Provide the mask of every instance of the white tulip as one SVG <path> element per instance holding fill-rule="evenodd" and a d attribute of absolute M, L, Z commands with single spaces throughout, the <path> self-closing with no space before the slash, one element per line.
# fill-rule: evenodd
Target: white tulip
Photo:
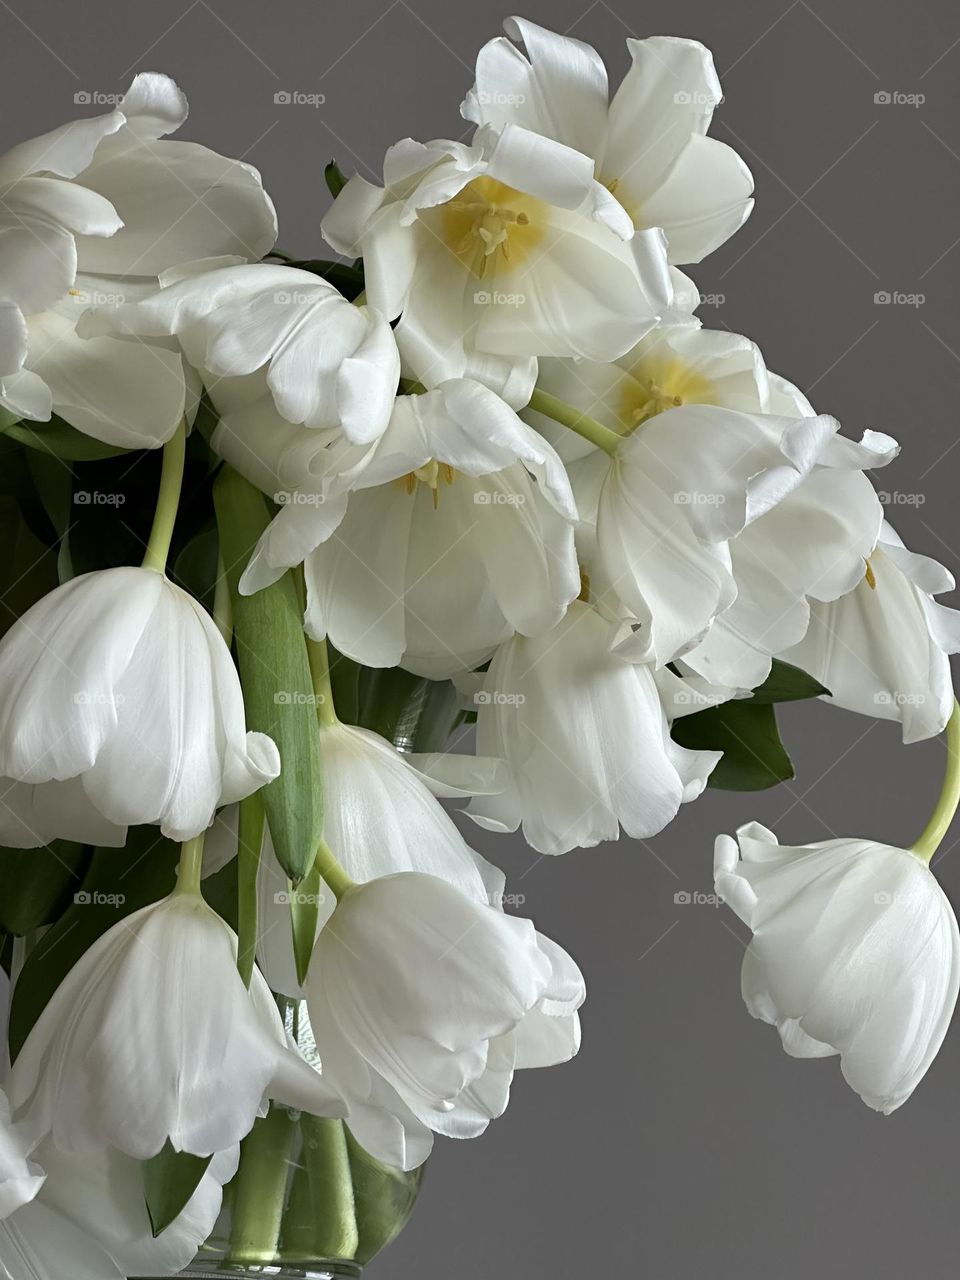
<path fill-rule="evenodd" d="M 421 871 L 448 881 L 477 902 L 503 903 L 504 875 L 470 848 L 436 797 L 462 797 L 499 791 L 507 784 L 502 761 L 463 755 L 420 756 L 401 753 L 377 733 L 336 721 L 319 725 L 324 782 L 324 839 L 350 878 L 358 883 L 405 871 Z M 276 858 L 269 828 L 265 829 L 258 874 L 258 942 L 257 961 L 272 990 L 300 1000 L 305 994 L 295 973 L 289 906 L 291 884 Z M 223 810 L 204 844 L 204 875 L 211 875 L 237 854 L 237 809 Z M 321 930 L 336 903 L 332 893 L 324 888 L 316 927 Z"/>
<path fill-rule="evenodd" d="M 620 826 L 630 837 L 647 838 L 659 832 L 675 817 L 681 804 L 699 796 L 721 753 L 688 751 L 672 741 L 652 666 L 611 652 L 611 626 L 592 606 L 576 600 L 556 628 L 532 640 L 517 635 L 499 648 L 474 697 L 478 715 L 477 744 L 480 753 L 504 758 L 511 770 L 511 785 L 504 793 L 473 799 L 466 810 L 480 825 L 499 831 L 522 829 L 526 841 L 540 853 L 557 854 L 619 838 Z"/>
<path fill-rule="evenodd" d="M 176 335 L 190 363 L 200 371 L 216 405 L 221 379 L 242 377 L 264 369 L 266 386 L 282 419 L 311 428 L 338 428 L 353 444 L 369 444 L 382 434 L 389 420 L 400 374 L 400 358 L 390 326 L 370 308 L 351 305 L 331 284 L 309 272 L 275 264 L 235 265 L 206 269 L 201 262 L 164 278 L 164 288 L 143 299 L 99 310 L 82 331 L 106 330 L 152 337 Z"/>
<path fill-rule="evenodd" d="M 120 343 L 104 336 L 82 341 L 75 329 L 86 308 L 153 292 L 158 274 L 183 263 L 224 253 L 259 259 L 272 246 L 276 233 L 276 216 L 255 169 L 193 143 L 163 140 L 186 120 L 188 104 L 174 82 L 166 76 L 145 72 L 137 76 L 116 108 L 104 116 L 76 121 L 13 148 L 0 159 L 0 194 L 4 197 L 2 271 L 5 295 L 19 304 L 20 320 L 8 307 L 0 313 L 0 361 L 5 365 L 0 405 L 19 416 L 46 421 L 53 411 L 94 438 L 125 448 L 157 447 L 174 433 L 188 403 L 181 355 L 168 344 Z"/>
<path fill-rule="evenodd" d="M 770 412 L 769 377 L 760 349 L 746 337 L 726 331 L 703 329 L 692 316 L 687 324 L 660 324 L 629 351 L 611 363 L 550 359 L 540 360 L 538 387 L 574 406 L 619 435 L 629 435 L 659 413 L 682 405 L 707 404 L 749 413 Z M 565 462 L 573 462 L 593 452 L 595 445 L 529 407 L 522 416 L 549 439 Z"/>
<path fill-rule="evenodd" d="M 633 64 L 609 104 L 607 72 L 596 50 L 579 40 L 558 34 L 515 16 L 503 24 L 510 39 L 496 38 L 483 47 L 478 57 L 475 84 L 461 107 L 464 117 L 481 125 L 519 127 L 570 147 L 594 160 L 596 176 L 620 201 L 638 229 L 657 227 L 664 229 L 670 263 L 696 263 L 727 240 L 744 222 L 752 210 L 752 175 L 738 155 L 724 143 L 705 136 L 722 93 L 710 51 L 697 41 L 670 37 L 626 40 Z M 512 41 L 524 42 L 526 57 Z"/>
<path fill-rule="evenodd" d="M 84 1231 L 104 1249 L 124 1276 L 156 1276 L 177 1273 L 192 1261 L 213 1230 L 222 1205 L 224 1185 L 233 1178 L 239 1163 L 239 1145 L 214 1154 L 190 1199 L 179 1214 L 159 1235 L 154 1237 L 144 1197 L 142 1170 L 135 1160 L 113 1149 L 79 1155 L 61 1151 L 48 1138 L 36 1154 L 44 1163 L 48 1176 L 38 1203 Z"/>
<path fill-rule="evenodd" d="M 772 657 L 802 639 L 810 619 L 811 602 L 833 600 L 851 590 L 861 578 L 882 521 L 882 506 L 862 470 L 882 466 L 895 458 L 899 447 L 890 437 L 869 430 L 859 443 L 826 433 L 819 445 L 815 411 L 794 387 L 767 371 L 757 346 L 738 335 L 712 332 L 689 325 L 660 326 L 622 359 L 606 366 L 562 361 L 541 361 L 541 387 L 619 436 L 645 435 L 645 443 L 634 446 L 635 466 L 650 459 L 650 478 L 660 476 L 674 505 L 695 510 L 671 514 L 661 501 L 662 537 L 655 539 L 649 558 L 639 564 L 640 574 L 667 573 L 670 559 L 684 543 L 684 515 L 691 516 L 713 558 L 703 562 L 710 576 L 721 573 L 719 604 L 732 590 L 721 574 L 727 569 L 737 594 L 715 614 L 701 639 L 684 652 L 684 663 L 717 686 L 749 689 L 761 684 L 770 672 Z M 726 507 L 730 495 L 710 483 L 710 466 L 722 471 L 723 463 L 705 460 L 694 490 L 679 487 L 680 465 L 669 453 L 680 444 L 667 436 L 668 427 L 685 420 L 662 415 L 692 406 L 708 406 L 718 422 L 717 408 L 758 417 L 759 423 L 783 431 L 793 418 L 804 418 L 817 459 L 796 460 L 797 473 L 764 511 L 754 502 L 747 523 L 736 533 L 698 519 L 696 508 Z M 602 449 L 529 408 L 523 416 L 555 444 L 568 463 L 581 518 L 576 537 L 580 559 L 590 579 L 593 595 L 617 611 L 617 586 L 631 599 L 629 560 L 636 549 L 637 536 L 629 536 L 604 559 L 596 539 L 597 517 L 609 467 Z M 656 502 L 636 503 L 642 521 L 657 511 Z M 701 624 L 709 610 L 701 580 Z M 690 563 L 682 572 L 699 573 Z"/>
<path fill-rule="evenodd" d="M 751 1015 L 778 1027 L 786 1052 L 800 1058 L 839 1054 L 844 1078 L 870 1107 L 888 1114 L 904 1103 L 930 1067 L 949 1025 L 960 986 L 960 936 L 954 912 L 925 861 L 912 852 L 864 839 L 837 839 L 799 847 L 780 846 L 772 832 L 753 822 L 738 831 L 738 843 L 728 836 L 717 837 L 715 860 L 716 891 L 754 932 L 743 964 L 743 996 Z"/>
<path fill-rule="evenodd" d="M 401 317 L 396 332 L 402 356 L 416 378 L 429 385 L 454 377 L 478 377 L 519 404 L 521 385 L 531 391 L 536 369 L 530 358 L 545 355 L 611 359 L 627 351 L 671 304 L 673 290 L 661 231 L 635 231 L 628 213 L 595 177 L 592 160 L 568 147 L 510 123 L 501 129 L 480 128 L 471 146 L 446 140 L 422 144 L 407 139 L 388 150 L 384 163 L 384 188 L 374 186 L 358 175 L 348 182 L 321 226 L 326 239 L 339 252 L 364 258 L 368 301 L 389 318 Z"/>
<path fill-rule="evenodd" d="M 506 1108 L 514 1069 L 564 1062 L 580 1047 L 577 1010 L 584 997 L 583 980 L 574 962 L 555 944 L 537 934 L 532 923 L 473 900 L 444 880 L 409 871 L 348 889 L 318 939 L 308 975 L 308 1005 L 313 1031 L 331 1082 L 342 1091 L 351 1108 L 347 1122 L 361 1145 L 387 1163 L 413 1169 L 429 1155 L 433 1132 L 461 1138 L 477 1136 Z"/>
<path fill-rule="evenodd" d="M 0 1089 L 0 1221 L 7 1218 L 15 1211 L 35 1198 L 45 1181 L 46 1173 L 42 1167 L 28 1159 L 28 1144 L 18 1130 L 12 1126 L 9 1104 L 5 1093 Z"/>
<path fill-rule="evenodd" d="M 912 743 L 941 733 L 950 716 L 954 699 L 948 654 L 960 652 L 960 613 L 937 603 L 932 596 L 954 589 L 954 577 L 934 559 L 908 551 L 891 526 L 885 524 L 858 585 L 849 593 L 828 603 L 814 605 L 808 631 L 802 641 L 782 654 L 785 659 L 806 670 L 830 690 L 829 701 L 853 711 L 902 724 L 904 742 Z"/>
<path fill-rule="evenodd" d="M 596 530 L 597 578 L 613 592 L 606 602 L 613 611 L 642 624 L 629 646 L 642 658 L 660 666 L 693 648 L 737 597 L 737 583 L 725 545 L 792 492 L 817 464 L 839 424 L 826 416 L 793 420 L 693 403 L 659 413 L 621 443 L 599 490 Z"/>
<path fill-rule="evenodd" d="M 250 594 L 278 578 L 288 568 L 303 562 L 307 586 L 306 627 L 316 640 L 329 636 L 340 651 L 370 666 L 404 666 L 435 677 L 480 664 L 511 633 L 535 634 L 555 624 L 580 587 L 572 534 L 576 511 L 565 469 L 551 446 L 494 393 L 474 380 L 454 379 L 425 394 L 398 396 L 388 429 L 373 448 L 316 445 L 305 427 L 269 432 L 257 412 L 234 415 L 213 437 L 213 446 L 250 480 L 262 487 L 280 483 L 285 504 L 261 538 L 242 577 L 240 591 Z"/>
<path fill-rule="evenodd" d="M 867 431 L 860 443 L 834 436 L 809 474 L 775 506 L 752 522 L 727 544 L 730 568 L 737 585 L 737 597 L 730 607 L 717 617 L 703 641 L 684 656 L 684 663 L 714 683 L 755 689 L 770 674 L 772 658 L 804 638 L 817 611 L 846 595 L 861 582 L 883 521 L 883 508 L 870 481 L 861 469 L 882 466 L 894 458 L 900 448 L 889 436 Z"/>
<path fill-rule="evenodd" d="M 54 836 L 97 834 L 91 806 L 115 829 L 107 843 L 122 843 L 126 824 L 159 823 L 164 834 L 177 841 L 194 837 L 209 825 L 219 804 L 237 801 L 278 775 L 281 762 L 274 742 L 263 734 L 246 732 L 241 686 L 231 656 L 212 619 L 193 597 L 150 568 L 122 567 L 82 575 L 51 592 L 16 621 L 0 643 L 0 777 L 30 786 L 29 793 L 15 787 L 0 807 L 0 839 L 10 834 L 13 845 L 42 844 Z M 46 798 L 51 803 L 30 838 L 31 816 Z"/>
<path fill-rule="evenodd" d="M 35 1147 L 48 1134 L 59 1149 L 80 1154 L 112 1147 L 140 1160 L 154 1156 L 168 1140 L 174 1148 L 202 1156 L 228 1149 L 248 1133 L 268 1098 L 320 1115 L 344 1115 L 343 1104 L 324 1079 L 288 1044 L 276 1004 L 262 976 L 256 970 L 248 993 L 236 968 L 237 935 L 196 894 L 180 891 L 125 918 L 102 935 L 70 970 L 32 1028 L 9 1075 L 10 1112 Z"/>

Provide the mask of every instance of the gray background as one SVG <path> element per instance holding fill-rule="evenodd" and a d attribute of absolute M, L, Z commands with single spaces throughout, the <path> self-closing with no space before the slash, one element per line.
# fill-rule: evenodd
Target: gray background
<path fill-rule="evenodd" d="M 517 839 L 497 840 L 471 829 L 476 845 L 507 868 L 527 914 L 574 952 L 590 981 L 583 1052 L 572 1065 L 518 1079 L 509 1113 L 477 1142 L 439 1142 L 418 1210 L 405 1234 L 369 1271 L 380 1280 L 645 1276 L 654 1280 L 746 1276 L 789 1280 L 847 1275 L 953 1277 L 960 1192 L 960 1031 L 954 1031 L 917 1095 L 890 1119 L 873 1114 L 842 1084 L 836 1061 L 798 1063 L 783 1056 L 775 1032 L 747 1017 L 737 989 L 743 930 L 725 910 L 674 903 L 677 891 L 710 888 L 712 834 L 756 815 L 795 843 L 850 833 L 907 843 L 922 825 L 938 789 L 943 755 L 939 742 L 902 749 L 897 730 L 817 704 L 784 714 L 797 780 L 758 797 L 710 793 L 650 844 L 629 841 L 556 859 L 538 859 Z M 789 375 L 853 434 L 872 426 L 900 437 L 906 454 L 879 484 L 916 499 L 890 511 L 909 544 L 957 568 L 960 203 L 960 10 L 946 0 L 650 0 L 641 7 L 619 0 L 528 0 L 525 15 L 595 43 L 617 79 L 627 64 L 624 36 L 663 33 L 697 36 L 714 49 L 726 96 L 713 132 L 738 147 L 756 174 L 758 206 L 748 226 L 695 273 L 703 291 L 726 299 L 702 318 L 758 339 L 771 367 Z M 478 45 L 497 33 L 503 13 L 493 0 L 178 0 L 132 4 L 127 0 L 0 0 L 0 39 L 6 52 L 0 146 L 85 112 L 75 93 L 122 91 L 135 70 L 158 69 L 175 75 L 192 103 L 183 135 L 258 165 L 279 208 L 282 247 L 300 253 L 321 253 L 322 166 L 330 156 L 375 178 L 386 146 L 400 137 L 460 136 L 458 107 Z M 948 894 L 960 905 L 960 860 L 951 837 L 936 861 Z M 925 294 L 918 307 L 874 305 L 879 290 Z M 276 105 L 282 90 L 326 95 L 321 108 Z M 875 104 L 883 90 L 926 95 L 920 107 Z"/>

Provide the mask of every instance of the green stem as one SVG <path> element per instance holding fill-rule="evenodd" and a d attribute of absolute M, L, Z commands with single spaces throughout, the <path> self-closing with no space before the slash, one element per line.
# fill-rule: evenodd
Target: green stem
<path fill-rule="evenodd" d="M 359 1237 L 350 1164 L 343 1121 L 316 1117 L 303 1112 L 300 1122 L 302 1144 L 299 1162 L 292 1185 L 288 1211 L 284 1222 L 282 1256 L 290 1262 L 331 1259 L 353 1258 L 358 1247 Z"/>
<path fill-rule="evenodd" d="M 321 725 L 330 726 L 338 723 L 334 703 L 326 641 L 315 641 L 307 636 L 307 652 L 317 709 L 318 718 Z"/>
<path fill-rule="evenodd" d="M 248 1267 L 271 1265 L 276 1261 L 283 1218 L 292 1151 L 297 1126 L 288 1108 L 274 1104 L 266 1117 L 257 1120 L 251 1132 L 243 1141 L 239 1169 L 233 1184 L 232 1226 L 228 1264 Z"/>
<path fill-rule="evenodd" d="M 326 883 L 339 901 L 348 890 L 356 884 L 343 868 L 325 841 L 321 840 L 317 853 L 316 866 Z"/>
<path fill-rule="evenodd" d="M 537 387 L 533 393 L 529 402 L 529 408 L 546 416 L 575 432 L 613 457 L 622 443 L 622 437 L 568 403 Z"/>
<path fill-rule="evenodd" d="M 238 943 L 237 964 L 243 982 L 249 988 L 255 963 L 258 929 L 258 912 L 257 883 L 265 820 L 262 792 L 257 791 L 246 797 L 239 805 L 237 878 L 238 890 Z"/>
<path fill-rule="evenodd" d="M 233 614 L 232 599 L 221 553 L 218 557 L 218 564 L 213 607 L 213 616 L 215 624 L 228 647 L 232 644 L 233 624 Z"/>
<path fill-rule="evenodd" d="M 177 873 L 176 892 L 201 896 L 202 867 L 203 857 L 204 833 L 183 843 Z"/>
<path fill-rule="evenodd" d="M 941 793 L 934 811 L 922 833 L 912 847 L 912 851 L 928 865 L 947 832 L 960 805 L 960 704 L 955 700 L 952 714 L 946 729 L 947 762 Z"/>
<path fill-rule="evenodd" d="M 182 419 L 173 437 L 163 446 L 162 469 L 153 523 L 142 565 L 162 573 L 165 571 L 179 504 L 185 461 L 186 419 Z"/>

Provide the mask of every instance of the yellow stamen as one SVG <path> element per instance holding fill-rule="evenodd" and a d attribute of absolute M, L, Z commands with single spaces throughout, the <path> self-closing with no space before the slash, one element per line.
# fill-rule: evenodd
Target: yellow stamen
<path fill-rule="evenodd" d="M 542 202 L 489 177 L 480 177 L 467 184 L 456 197 L 439 207 L 436 230 L 442 240 L 456 255 L 467 269 L 479 279 L 484 279 L 518 266 L 542 238 L 544 221 Z"/>
<path fill-rule="evenodd" d="M 877 590 L 877 580 L 872 566 L 869 560 L 865 560 L 865 580 L 868 586 L 872 590 Z"/>

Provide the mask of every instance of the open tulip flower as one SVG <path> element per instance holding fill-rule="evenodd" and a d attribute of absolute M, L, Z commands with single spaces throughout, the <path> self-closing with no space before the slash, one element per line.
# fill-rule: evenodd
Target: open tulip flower
<path fill-rule="evenodd" d="M 905 744 L 946 733 L 948 762 L 940 801 L 912 848 L 853 837 L 788 847 L 754 822 L 715 843 L 715 889 L 752 933 L 742 971 L 743 1000 L 797 1058 L 839 1056 L 843 1078 L 876 1111 L 900 1108 L 930 1069 L 954 1013 L 960 982 L 958 922 L 930 866 L 960 803 L 960 721 L 948 661 L 960 648 L 960 615 L 934 599 L 955 586 L 949 569 L 901 543 L 870 474 L 896 462 L 900 445 L 881 430 L 850 433 L 766 362 L 756 341 L 701 324 L 699 284 L 684 274 L 735 234 L 753 209 L 753 180 L 741 157 L 708 132 L 722 96 L 711 53 L 694 39 L 629 38 L 630 67 L 615 90 L 591 45 L 515 16 L 482 48 L 457 97 L 469 129 L 460 140 L 399 140 L 386 151 L 381 182 L 326 166 L 332 204 L 314 223 L 342 262 L 277 249 L 276 211 L 253 167 L 170 136 L 186 121 L 186 98 L 167 75 L 140 73 L 112 109 L 24 142 L 0 156 L 0 530 L 11 587 L 0 597 L 0 941 L 10 1001 L 0 1068 L 0 1280 L 114 1280 L 179 1272 L 220 1276 L 351 1274 L 400 1230 L 437 1137 L 477 1138 L 506 1112 L 516 1071 L 563 1064 L 579 1053 L 586 982 L 575 959 L 521 915 L 494 845 L 517 830 L 537 854 L 572 855 L 624 836 L 649 841 L 713 788 L 752 792 L 793 776 L 775 705 L 808 698 L 900 724 Z"/>

